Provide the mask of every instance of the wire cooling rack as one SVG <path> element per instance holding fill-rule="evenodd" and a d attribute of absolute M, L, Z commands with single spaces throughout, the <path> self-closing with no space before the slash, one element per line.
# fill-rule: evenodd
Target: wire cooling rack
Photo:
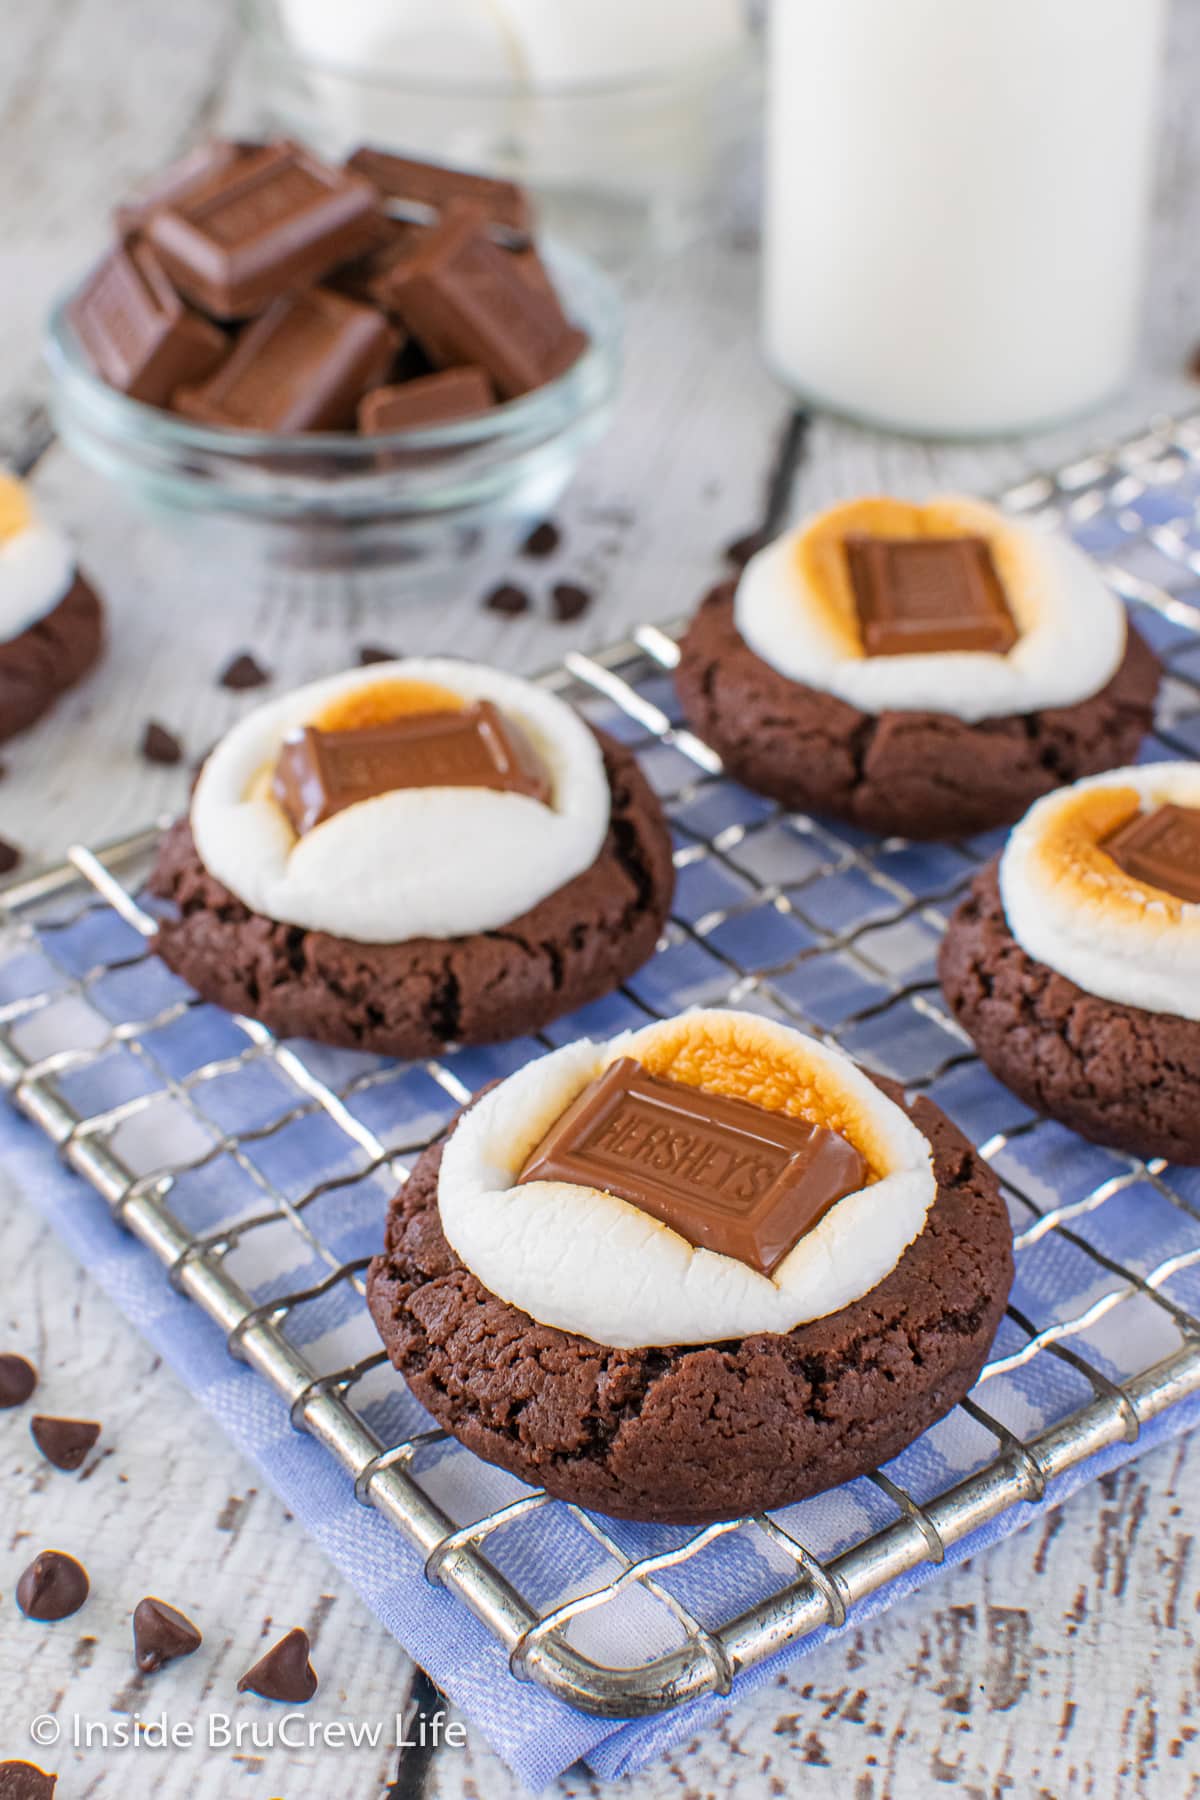
<path fill-rule="evenodd" d="M 408 1066 L 276 1040 L 262 1026 L 203 1005 L 147 952 L 154 918 L 138 894 L 157 832 L 91 851 L 6 890 L 0 950 L 0 1083 L 228 1337 L 229 1347 L 278 1389 L 296 1427 L 313 1434 L 352 1475 L 356 1492 L 420 1550 L 428 1578 L 455 1592 L 507 1649 L 513 1670 L 587 1712 L 632 1717 L 729 1687 L 734 1675 L 825 1624 L 841 1624 L 858 1601 L 1004 1513 L 1039 1501 L 1055 1478 L 1200 1388 L 1200 1171 L 1141 1163 L 1091 1146 L 1024 1108 L 986 1073 L 943 1008 L 933 973 L 938 936 L 954 901 L 998 839 L 919 847 L 781 811 L 723 779 L 716 757 L 681 725 L 668 674 L 678 656 L 672 631 L 649 626 L 601 656 L 572 655 L 547 681 L 591 719 L 634 745 L 674 824 L 680 892 L 658 954 L 623 990 L 537 1038 Z M 431 1424 L 386 1365 L 361 1299 L 388 1194 L 475 1086 L 582 1032 L 603 1035 L 696 1004 L 736 1004 L 799 1023 L 942 1104 L 979 1144 L 1002 1181 L 1017 1238 L 1017 1283 L 991 1359 L 971 1397 L 886 1469 L 796 1508 L 698 1530 L 626 1526 L 553 1501 L 478 1461 Z M 1170 422 L 1117 450 L 1023 485 L 1003 498 L 1014 512 L 1051 511 L 1099 558 L 1168 666 L 1154 755 L 1192 756 L 1200 744 L 1200 421 Z"/>

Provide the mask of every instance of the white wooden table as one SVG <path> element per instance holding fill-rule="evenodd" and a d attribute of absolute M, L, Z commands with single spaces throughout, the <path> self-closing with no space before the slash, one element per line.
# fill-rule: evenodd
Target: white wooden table
<path fill-rule="evenodd" d="M 0 84 L 0 450 L 33 464 L 37 490 L 73 529 L 113 611 L 113 644 L 104 670 L 40 729 L 4 752 L 0 831 L 35 859 L 57 859 L 69 840 L 114 835 L 182 802 L 187 772 L 149 768 L 135 750 L 146 717 L 161 718 L 197 753 L 250 703 L 214 684 L 230 653 L 251 647 L 282 686 L 337 667 L 367 641 L 419 652 L 449 646 L 526 671 L 621 634 L 633 621 L 683 612 L 719 567 L 719 549 L 755 521 L 786 399 L 758 366 L 754 326 L 755 255 L 743 232 L 630 280 L 626 394 L 611 436 L 590 457 L 560 515 L 566 538 L 557 561 L 509 570 L 541 599 L 554 577 L 580 579 L 599 596 L 591 613 L 569 628 L 537 615 L 509 624 L 480 611 L 478 588 L 432 607 L 393 591 L 349 591 L 341 605 L 306 611 L 278 587 L 210 594 L 202 608 L 161 587 L 155 537 L 114 505 L 106 487 L 47 438 L 35 349 L 45 304 L 99 247 L 111 198 L 202 128 L 253 117 L 231 9 L 221 0 L 43 0 L 7 11 Z M 1110 1479 L 888 1617 L 811 1657 L 664 1764 L 613 1788 L 568 1776 L 560 1794 L 778 1796 L 796 1789 L 846 1800 L 915 1800 L 942 1787 L 971 1796 L 1200 1795 L 1196 1697 L 1199 1444 L 1185 1441 Z M 0 1283 L 0 1347 L 28 1351 L 43 1369 L 42 1409 L 104 1420 L 103 1455 L 75 1479 L 49 1470 L 30 1447 L 22 1414 L 0 1414 L 0 1757 L 28 1755 L 31 1716 L 239 1713 L 232 1687 L 264 1639 L 305 1623 L 324 1683 L 313 1716 L 382 1719 L 406 1702 L 413 1673 L 406 1657 L 26 1206 L 0 1173 L 5 1275 Z M 1135 389 L 1104 415 L 1050 436 L 987 446 L 912 444 L 821 419 L 791 496 L 794 509 L 868 487 L 995 489 L 1200 397 L 1181 372 L 1200 325 L 1200 6 L 1177 0 L 1146 344 Z M 381 1795 L 396 1774 L 394 1754 L 254 1748 L 240 1752 L 31 1752 L 61 1775 L 61 1796 Z M 17 1623 L 10 1596 L 17 1572 L 39 1546 L 78 1547 L 93 1574 L 94 1597 L 77 1622 L 45 1631 Z M 207 1631 L 207 1650 L 162 1687 L 133 1682 L 127 1610 L 147 1590 L 195 1611 Z M 520 1790 L 477 1732 L 461 1747 L 403 1759 L 397 1794 L 501 1799 Z"/>

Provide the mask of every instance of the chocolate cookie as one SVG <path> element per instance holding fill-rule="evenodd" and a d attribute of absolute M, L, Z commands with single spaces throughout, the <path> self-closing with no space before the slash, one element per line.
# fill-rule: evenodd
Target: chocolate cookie
<path fill-rule="evenodd" d="M 1131 626 L 1124 660 L 1104 690 L 1074 705 L 970 724 L 949 714 L 917 712 L 864 713 L 837 697 L 790 680 L 755 654 L 736 629 L 733 581 L 710 592 L 685 632 L 675 681 L 689 724 L 720 755 L 728 772 L 747 786 L 797 810 L 833 815 L 876 833 L 922 839 L 966 836 L 1017 820 L 1044 792 L 1131 760 L 1151 724 L 1161 670 L 1156 656 Z"/>
<path fill-rule="evenodd" d="M 433 1055 L 450 1043 L 488 1043 L 528 1033 L 612 990 L 650 957 L 668 915 L 674 884 L 671 838 L 664 816 L 632 753 L 604 737 L 601 742 L 611 794 L 611 822 L 602 851 L 592 866 L 503 929 L 452 939 L 419 938 L 395 944 L 360 943 L 284 924 L 252 912 L 204 869 L 186 819 L 178 821 L 164 838 L 150 882 L 151 891 L 173 903 L 175 914 L 161 921 L 154 948 L 205 999 L 260 1020 L 282 1036 L 306 1036 L 332 1044 L 404 1057 Z"/>
<path fill-rule="evenodd" d="M 957 1020 L 971 1036 L 983 1061 L 1020 1099 L 1095 1142 L 1145 1157 L 1161 1156 L 1185 1163 L 1200 1163 L 1200 1113 L 1195 1100 L 1200 1073 L 1200 1024 L 1183 1018 L 1143 1010 L 1089 994 L 1067 978 L 1029 956 L 1009 930 L 1000 893 L 996 861 L 982 871 L 951 919 L 940 953 L 939 970 L 944 994 Z"/>
<path fill-rule="evenodd" d="M 82 678 L 98 660 L 103 640 L 103 611 L 96 592 L 82 575 L 77 574 L 71 587 L 52 610 L 16 636 L 0 643 L 0 742 L 31 726 L 53 706 L 59 697 Z"/>
<path fill-rule="evenodd" d="M 1013 1274 L 1011 1231 L 996 1179 L 945 1114 L 923 1097 L 905 1108 L 934 1146 L 938 1193 L 924 1229 L 877 1288 L 839 1312 L 782 1334 L 762 1334 L 712 1345 L 617 1350 L 539 1323 L 490 1292 L 463 1265 L 443 1235 L 436 1201 L 442 1145 L 427 1150 L 390 1208 L 384 1250 L 368 1270 L 368 1304 L 391 1361 L 433 1416 L 473 1452 L 558 1497 L 609 1514 L 654 1522 L 698 1524 L 794 1502 L 884 1464 L 952 1407 L 972 1388 L 1003 1313 Z M 881 1079 L 878 1086 L 904 1106 L 900 1089 Z"/>

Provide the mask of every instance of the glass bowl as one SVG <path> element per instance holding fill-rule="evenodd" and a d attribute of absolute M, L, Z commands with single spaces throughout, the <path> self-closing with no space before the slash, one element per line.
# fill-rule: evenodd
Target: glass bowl
<path fill-rule="evenodd" d="M 582 451 L 603 432 L 620 379 L 622 306 L 608 278 L 581 254 L 554 243 L 541 249 L 569 317 L 590 335 L 589 346 L 566 374 L 523 397 L 496 406 L 475 418 L 379 436 L 334 432 L 282 435 L 206 426 L 127 398 L 94 373 L 69 322 L 70 294 L 53 306 L 44 346 L 53 379 L 51 409 L 62 440 L 134 502 L 178 526 L 189 517 L 219 516 L 221 551 L 305 572 L 403 564 L 418 578 L 461 571 L 466 560 L 505 558 L 533 524 L 549 515 L 571 479 Z"/>
<path fill-rule="evenodd" d="M 573 82 L 555 87 L 405 79 L 390 71 L 350 66 L 301 51 L 286 35 L 275 0 L 243 0 L 242 15 L 253 53 L 256 104 L 268 124 L 339 159 L 364 143 L 513 179 L 532 190 L 548 228 L 611 263 L 676 250 L 711 229 L 738 184 L 761 117 L 761 48 L 751 31 L 725 54 L 694 56 L 669 69 L 651 69 L 630 80 Z"/>

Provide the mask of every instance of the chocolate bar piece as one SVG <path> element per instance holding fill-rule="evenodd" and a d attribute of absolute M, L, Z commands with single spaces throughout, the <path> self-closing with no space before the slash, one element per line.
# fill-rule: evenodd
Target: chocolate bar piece
<path fill-rule="evenodd" d="M 394 385 L 377 388 L 365 395 L 358 407 L 359 431 L 366 434 L 381 434 L 434 425 L 477 415 L 493 406 L 494 394 L 488 377 L 478 368 L 465 367 L 446 370 Z"/>
<path fill-rule="evenodd" d="M 1130 878 L 1191 903 L 1200 903 L 1200 810 L 1169 803 L 1134 817 L 1103 842 L 1102 848 Z"/>
<path fill-rule="evenodd" d="M 242 157 L 260 146 L 210 137 L 176 160 L 127 200 L 114 208 L 114 222 L 120 235 L 125 236 L 142 227 L 152 212 L 164 205 L 171 204 L 196 193 L 222 174 Z"/>
<path fill-rule="evenodd" d="M 382 314 L 323 288 L 312 288 L 276 301 L 262 316 L 243 330 L 228 361 L 205 384 L 177 389 L 171 401 L 176 411 L 200 423 L 279 433 L 346 429 L 353 426 L 358 403 L 365 391 L 385 377 L 396 350 L 396 337 Z"/>
<path fill-rule="evenodd" d="M 502 398 L 518 397 L 563 373 L 586 347 L 586 337 L 572 328 L 553 294 L 542 292 L 514 264 L 513 256 L 487 237 L 482 209 L 467 202 L 452 202 L 439 226 L 429 232 L 416 254 L 394 268 L 379 284 L 379 301 L 398 316 L 438 366 L 476 365 L 486 372 Z"/>
<path fill-rule="evenodd" d="M 70 304 L 70 321 L 88 358 L 105 381 L 136 400 L 163 406 L 180 384 L 202 380 L 216 368 L 229 350 L 227 338 L 217 327 L 184 306 L 148 245 L 136 239 L 113 250 Z"/>
<path fill-rule="evenodd" d="M 620 1058 L 575 1099 L 526 1162 L 518 1181 L 552 1180 L 610 1191 L 675 1230 L 694 1246 L 728 1255 L 767 1275 L 839 1199 L 863 1186 L 868 1171 L 858 1150 L 836 1132 L 753 1104 L 650 1075 L 632 1058 Z"/>
<path fill-rule="evenodd" d="M 373 185 L 357 175 L 325 166 L 296 146 L 282 142 L 243 156 L 199 190 L 153 212 L 145 228 L 172 280 L 186 298 L 214 317 L 228 319 L 254 316 L 280 294 L 319 279 L 328 270 L 377 240 L 378 201 Z"/>
<path fill-rule="evenodd" d="M 514 266 L 535 289 L 557 301 L 557 293 L 548 271 L 537 250 L 534 245 L 530 244 L 524 248 L 510 251 L 510 256 Z"/>
<path fill-rule="evenodd" d="M 423 217 L 440 212 L 455 199 L 473 202 L 480 207 L 486 219 L 520 240 L 527 238 L 533 224 L 527 193 L 515 183 L 416 160 L 365 147 L 352 154 L 346 166 L 371 181 L 379 191 L 393 201 L 419 209 Z"/>
<path fill-rule="evenodd" d="M 299 836 L 352 804 L 403 788 L 481 787 L 528 796 L 546 805 L 552 794 L 548 775 L 523 734 L 487 700 L 459 710 L 405 715 L 380 726 L 330 732 L 309 726 L 286 738 L 280 751 L 272 792 Z"/>
<path fill-rule="evenodd" d="M 986 540 L 972 536 L 953 538 L 880 539 L 863 536 L 847 537 L 845 545 L 864 650 L 870 656 L 969 651 L 1002 654 L 1011 649 L 1019 635 Z"/>
<path fill-rule="evenodd" d="M 325 284 L 367 304 L 379 304 L 380 284 L 392 269 L 412 256 L 430 232 L 430 226 L 388 219 L 380 216 L 377 240 L 363 254 L 340 266 L 327 277 Z"/>

